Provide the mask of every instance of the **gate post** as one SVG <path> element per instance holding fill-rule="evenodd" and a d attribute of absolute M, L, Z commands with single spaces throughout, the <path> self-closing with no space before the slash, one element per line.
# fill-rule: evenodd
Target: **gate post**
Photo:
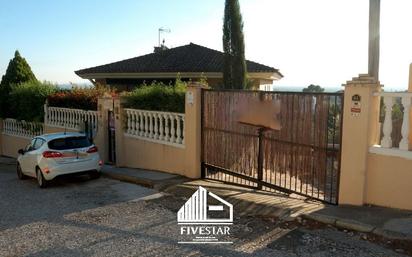
<path fill-rule="evenodd" d="M 379 139 L 379 132 L 378 128 L 380 100 L 378 96 L 373 96 L 373 93 L 381 90 L 380 82 L 367 75 L 361 75 L 347 82 L 345 86 L 342 136 L 341 147 L 341 167 L 339 191 L 339 204 L 359 205 L 363 205 L 365 201 L 367 162 L 367 156 L 369 147 L 377 143 Z"/>
<path fill-rule="evenodd" d="M 113 102 L 112 98 L 110 97 L 100 97 L 98 100 L 98 114 L 97 133 L 94 140 L 96 146 L 98 147 L 100 156 L 104 163 L 108 161 L 108 145 L 107 125 L 108 121 L 107 112 L 112 108 Z"/>
<path fill-rule="evenodd" d="M 123 107 L 123 102 L 121 98 L 118 97 L 113 99 L 114 103 L 113 104 L 114 108 L 115 124 L 115 145 L 116 161 L 115 165 L 118 167 L 122 167 L 125 166 L 124 153 L 122 152 L 126 149 L 124 149 L 124 130 L 125 120 L 124 122 L 125 117 Z"/>
<path fill-rule="evenodd" d="M 185 126 L 184 130 L 185 152 L 185 175 L 190 178 L 201 178 L 201 132 L 201 113 L 202 105 L 201 96 L 202 92 L 201 91 L 205 86 L 199 83 L 192 83 L 187 86 L 187 89 L 185 103 Z"/>

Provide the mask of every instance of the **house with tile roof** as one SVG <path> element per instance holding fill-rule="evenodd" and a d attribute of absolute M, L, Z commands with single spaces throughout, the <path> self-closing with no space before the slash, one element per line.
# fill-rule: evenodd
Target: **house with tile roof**
<path fill-rule="evenodd" d="M 107 64 L 75 71 L 76 74 L 82 78 L 90 80 L 94 84 L 107 85 L 120 90 L 130 90 L 144 82 L 149 83 L 155 80 L 167 83 L 174 81 L 178 75 L 184 81 L 197 81 L 202 78 L 206 78 L 209 85 L 214 88 L 218 88 L 222 86 L 223 82 L 223 62 L 224 56 L 222 52 L 191 43 L 189 44 L 169 49 L 165 48 L 161 49 L 155 49 L 155 52 L 145 55 Z M 246 62 L 248 75 L 254 89 L 262 88 L 263 85 L 271 85 L 273 81 L 281 79 L 283 76 L 278 69 L 247 60 Z"/>

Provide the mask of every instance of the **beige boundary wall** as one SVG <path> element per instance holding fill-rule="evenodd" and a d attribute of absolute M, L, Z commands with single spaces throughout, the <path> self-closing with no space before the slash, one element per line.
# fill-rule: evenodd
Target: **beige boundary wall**
<path fill-rule="evenodd" d="M 19 154 L 17 153 L 19 149 L 23 149 L 27 146 L 26 145 L 30 143 L 31 138 L 30 136 L 26 136 L 18 135 L 19 134 L 13 135 L 4 133 L 3 126 L 3 119 L 0 119 L 0 156 L 3 156 L 16 158 Z"/>
<path fill-rule="evenodd" d="M 345 84 L 345 91 L 342 144 L 341 171 L 339 199 L 339 204 L 358 205 L 370 204 L 375 205 L 394 208 L 412 210 L 412 151 L 402 150 L 395 148 L 385 148 L 380 145 L 379 113 L 380 109 L 380 97 L 377 92 L 381 92 L 381 87 L 380 83 L 365 75 L 361 75 Z M 355 94 L 361 96 L 360 106 L 361 110 L 360 115 L 351 111 L 354 106 L 352 98 Z"/>
<path fill-rule="evenodd" d="M 163 171 L 171 173 L 183 175 L 189 177 L 191 174 L 186 174 L 185 163 L 185 155 L 186 149 L 147 141 L 135 138 L 123 136 L 125 140 L 123 144 L 123 148 L 120 152 L 122 156 L 118 160 L 118 165 L 128 167 L 140 168 L 145 169 Z"/>
<path fill-rule="evenodd" d="M 116 165 L 123 167 L 139 168 L 151 170 L 165 171 L 170 173 L 182 175 L 191 178 L 200 178 L 201 174 L 200 168 L 201 134 L 201 89 L 202 85 L 194 83 L 188 86 L 186 97 L 184 125 L 184 145 L 178 146 L 157 142 L 153 142 L 148 140 L 130 136 L 125 134 L 125 128 L 126 118 L 125 111 L 122 107 L 120 99 L 114 99 L 114 109 L 116 121 Z"/>
<path fill-rule="evenodd" d="M 0 156 L 2 155 L 3 156 L 17 158 L 18 154 L 17 152 L 19 149 L 23 149 L 30 143 L 31 137 L 25 137 L 21 136 L 9 135 L 2 133 L 0 135 Z M 64 129 L 62 128 L 53 127 L 49 126 L 44 126 L 44 133 L 51 133 L 64 132 Z M 75 132 L 75 130 L 68 129 L 65 131 L 70 132 Z M 0 120 L 1 124 L 3 120 Z"/>
<path fill-rule="evenodd" d="M 0 156 L 3 156 L 16 158 L 18 155 L 17 151 L 20 149 L 24 149 L 30 142 L 30 141 L 33 136 L 23 136 L 17 135 L 5 134 L 3 130 L 3 121 L 4 120 L 0 119 Z M 67 132 L 79 132 L 75 129 L 65 129 L 61 127 L 57 127 L 45 124 L 43 126 L 43 134 L 54 133 L 58 133 L 66 131 Z M 95 138 L 95 143 L 99 148 L 99 145 L 103 145 L 103 142 L 99 141 L 96 142 Z M 98 139 L 98 136 L 95 137 Z"/>
<path fill-rule="evenodd" d="M 26 145 L 30 143 L 30 138 L 16 136 L 12 136 L 3 134 L 1 134 L 1 155 L 9 157 L 17 158 L 18 154 L 17 152 L 19 149 L 23 149 L 27 146 Z"/>
<path fill-rule="evenodd" d="M 412 160 L 400 157 L 369 153 L 367 161 L 368 168 L 367 170 L 366 197 L 365 202 L 369 204 L 402 209 L 412 210 Z"/>

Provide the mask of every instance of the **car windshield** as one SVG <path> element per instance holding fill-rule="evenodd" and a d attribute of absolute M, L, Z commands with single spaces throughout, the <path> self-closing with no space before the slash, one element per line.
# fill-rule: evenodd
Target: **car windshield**
<path fill-rule="evenodd" d="M 62 138 L 51 140 L 48 144 L 49 148 L 53 150 L 63 150 L 74 149 L 83 148 L 91 146 L 91 144 L 90 140 L 86 137 L 82 136 L 77 136 L 79 137 L 70 137 Z"/>

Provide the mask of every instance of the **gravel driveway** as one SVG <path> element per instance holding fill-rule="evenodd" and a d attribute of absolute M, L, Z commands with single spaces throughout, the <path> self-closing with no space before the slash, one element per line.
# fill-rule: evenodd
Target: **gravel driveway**
<path fill-rule="evenodd" d="M 277 225 L 272 221 L 250 217 L 237 217 L 232 229 L 233 245 L 185 245 L 177 244 L 178 227 L 176 221 L 176 211 L 184 201 L 168 196 L 160 198 L 156 191 L 142 187 L 103 178 L 96 180 L 90 180 L 83 178 L 75 178 L 56 181 L 49 189 L 38 189 L 35 180 L 18 181 L 16 177 L 13 165 L 0 165 L 0 256 L 208 256 L 352 256 L 356 257 L 369 256 L 405 256 L 393 251 L 363 240 L 358 237 L 329 228 L 325 229 L 288 228 Z M 147 197 L 154 198 L 149 201 Z"/>

